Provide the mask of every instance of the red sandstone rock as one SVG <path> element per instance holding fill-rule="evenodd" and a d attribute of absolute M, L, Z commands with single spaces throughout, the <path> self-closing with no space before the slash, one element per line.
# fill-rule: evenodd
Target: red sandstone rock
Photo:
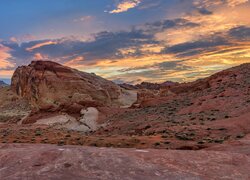
<path fill-rule="evenodd" d="M 12 82 L 11 86 L 12 90 L 18 94 L 19 96 L 27 98 L 31 103 L 35 107 L 39 109 L 52 110 L 56 109 L 62 106 L 69 106 L 72 104 L 77 103 L 83 105 L 87 104 L 106 105 L 110 105 L 115 104 L 121 92 L 120 87 L 112 82 L 102 78 L 94 74 L 87 73 L 83 72 L 63 66 L 57 63 L 48 61 L 33 61 L 30 65 L 17 68 L 12 78 Z"/>
<path fill-rule="evenodd" d="M 250 83 L 250 63 L 246 63 L 239 66 L 235 67 L 216 73 L 213 75 L 209 77 L 192 82 L 188 83 L 182 83 L 178 85 L 170 87 L 171 91 L 178 94 L 183 93 L 192 93 L 196 92 L 203 91 L 210 88 L 212 90 L 216 89 L 217 88 L 222 87 L 226 88 L 229 84 L 242 85 L 243 85 L 244 82 L 248 84 Z"/>
<path fill-rule="evenodd" d="M 235 127 L 231 119 L 240 122 L 240 126 L 248 128 L 250 107 L 250 64 L 244 64 L 239 66 L 222 71 L 211 76 L 194 82 L 181 84 L 160 91 L 154 90 L 139 90 L 138 95 L 138 100 L 135 105 L 135 108 L 127 112 L 120 112 L 115 118 L 111 117 L 108 125 L 105 130 L 110 134 L 149 135 L 156 135 L 162 134 L 168 138 L 173 137 L 179 138 L 178 133 L 183 134 L 189 134 L 189 130 L 194 132 L 192 137 L 186 138 L 181 135 L 181 139 L 193 141 L 197 143 L 209 145 L 214 141 L 218 143 L 223 141 L 225 142 L 235 138 L 242 133 L 246 134 L 250 133 L 250 129 L 244 129 Z M 106 132 L 98 132 L 101 134 Z M 228 130 L 222 130 L 226 128 Z"/>
<path fill-rule="evenodd" d="M 148 150 L 125 149 L 101 148 L 73 146 L 40 145 L 16 144 L 8 144 L 6 145 L 0 144 L 0 180 L 19 179 L 25 179 L 29 180 L 36 179 L 40 180 L 45 179 L 58 179 L 62 180 L 75 179 L 101 179 L 103 180 L 118 179 L 159 180 L 174 179 L 250 179 L 250 173 L 249 169 L 250 163 L 250 159 L 249 154 L 244 154 L 250 150 L 249 144 L 243 147 L 244 151 L 237 147 L 237 149 L 226 147 L 229 150 L 217 151 L 203 151 L 178 151 L 158 150 L 146 149 Z"/>

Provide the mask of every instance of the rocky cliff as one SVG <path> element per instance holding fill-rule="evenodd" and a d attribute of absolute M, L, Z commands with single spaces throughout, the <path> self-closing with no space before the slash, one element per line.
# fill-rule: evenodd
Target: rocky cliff
<path fill-rule="evenodd" d="M 94 74 L 87 73 L 79 71 L 75 69 L 69 68 L 54 62 L 46 61 L 33 61 L 30 65 L 26 66 L 22 66 L 17 68 L 12 78 L 11 89 L 15 92 L 20 96 L 28 99 L 32 105 L 32 106 L 41 110 L 52 110 L 56 109 L 60 107 L 73 105 L 90 106 L 110 106 L 115 104 L 119 97 L 121 93 L 121 88 L 112 82 L 102 78 Z"/>

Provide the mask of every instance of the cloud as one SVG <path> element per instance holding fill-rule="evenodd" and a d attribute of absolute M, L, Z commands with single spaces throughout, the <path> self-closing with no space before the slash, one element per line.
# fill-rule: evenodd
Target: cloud
<path fill-rule="evenodd" d="M 53 45 L 57 44 L 57 42 L 53 41 L 47 41 L 40 43 L 28 48 L 25 49 L 28 51 L 34 51 L 32 50 L 36 49 L 40 48 L 44 46 Z"/>
<path fill-rule="evenodd" d="M 32 41 L 30 42 L 18 44 L 13 42 L 5 43 L 5 46 L 11 49 L 11 54 L 12 58 L 16 63 L 18 65 L 28 64 L 31 60 L 46 59 L 55 61 L 65 64 L 63 63 L 76 67 L 92 64 L 92 65 L 100 61 L 107 60 L 112 60 L 125 58 L 127 56 L 138 56 L 142 54 L 139 50 L 129 54 L 123 53 L 126 48 L 136 47 L 138 49 L 143 48 L 146 43 L 150 46 L 145 47 L 145 51 L 154 51 L 157 49 L 153 45 L 158 43 L 152 39 L 154 36 L 150 34 L 146 34 L 143 30 L 132 29 L 131 31 L 127 31 L 111 32 L 106 31 L 95 34 L 91 41 L 82 41 L 77 39 L 71 38 L 66 38 L 51 40 Z M 74 59 L 78 59 L 77 61 Z"/>
<path fill-rule="evenodd" d="M 172 70 L 177 71 L 184 71 L 192 69 L 194 69 L 190 66 L 185 65 L 184 66 L 183 61 L 177 60 L 179 61 L 169 61 L 156 64 L 155 66 L 159 68 L 160 70 L 165 71 L 170 71 L 168 70 L 174 71 Z"/>
<path fill-rule="evenodd" d="M 150 0 L 143 0 L 145 1 L 141 1 L 141 3 L 139 7 L 138 8 L 138 9 L 143 10 L 153 8 L 159 7 L 162 3 L 162 0 L 152 0 L 154 1 Z"/>
<path fill-rule="evenodd" d="M 168 71 L 179 70 L 187 70 L 192 68 L 191 66 L 183 65 L 183 61 L 177 60 L 175 61 L 168 61 L 157 63 L 152 64 L 150 65 L 144 66 L 132 67 L 125 69 L 120 70 L 120 72 L 138 72 L 145 71 L 145 69 L 149 70 L 149 69 L 153 70 L 154 69 L 158 71 L 164 72 Z"/>
<path fill-rule="evenodd" d="M 3 78 L 8 78 L 9 79 L 12 75 L 14 72 L 14 70 L 1 70 L 0 68 L 0 77 Z"/>
<path fill-rule="evenodd" d="M 84 57 L 79 56 L 79 57 L 74 58 L 63 64 L 66 66 L 68 66 L 74 68 L 81 68 L 82 67 L 81 64 L 83 60 L 84 62 Z"/>
<path fill-rule="evenodd" d="M 14 68 L 15 65 L 9 61 L 8 60 L 10 57 L 11 59 L 10 48 L 7 47 L 1 44 L 0 45 L 0 61 L 1 59 L 0 64 L 0 70 L 6 70 L 8 68 Z"/>
<path fill-rule="evenodd" d="M 40 53 L 35 53 L 33 59 L 34 60 L 49 60 L 48 56 L 44 55 Z"/>
<path fill-rule="evenodd" d="M 250 40 L 250 27 L 244 26 L 240 26 L 233 28 L 229 31 L 229 35 L 240 40 Z"/>
<path fill-rule="evenodd" d="M 213 14 L 213 12 L 208 10 L 209 9 L 203 8 L 199 9 L 198 8 L 198 12 L 203 15 L 209 15 Z"/>
<path fill-rule="evenodd" d="M 74 18 L 74 22 L 87 22 L 92 20 L 95 18 L 93 16 L 87 15 L 88 16 L 83 16 L 79 18 L 75 19 Z"/>
<path fill-rule="evenodd" d="M 218 5 L 215 8 L 215 1 L 204 1 L 205 4 L 211 2 L 212 4 L 192 7 L 189 13 L 183 13 L 171 19 L 164 19 L 139 25 L 123 31 L 103 31 L 92 35 L 89 40 L 83 40 L 76 38 L 71 38 L 67 37 L 59 39 L 50 39 L 20 43 L 15 41 L 9 42 L 4 42 L 3 46 L 8 49 L 7 54 L 10 55 L 4 59 L 9 62 L 14 63 L 16 66 L 26 64 L 35 59 L 41 59 L 52 60 L 77 69 L 89 72 L 93 72 L 108 79 L 123 82 L 132 82 L 149 81 L 156 82 L 169 80 L 178 81 L 188 81 L 207 76 L 213 73 L 226 68 L 246 62 L 250 61 L 250 25 L 248 16 L 249 8 L 246 6 L 235 6 L 229 9 L 229 1 L 218 1 Z M 77 21 L 88 21 L 91 17 L 84 17 Z M 145 1 L 141 1 L 140 6 L 145 5 Z M 120 4 L 126 1 L 119 1 Z M 148 3 L 153 1 L 147 0 Z"/>
<path fill-rule="evenodd" d="M 130 9 L 134 8 L 140 4 L 141 2 L 141 0 L 125 0 L 121 1 L 117 6 L 116 9 L 115 9 L 111 11 L 109 11 L 109 13 L 114 14 L 125 12 L 129 10 Z"/>
<path fill-rule="evenodd" d="M 232 7 L 242 4 L 246 3 L 247 2 L 249 1 L 247 0 L 227 0 L 228 5 Z"/>
<path fill-rule="evenodd" d="M 195 6 L 203 8 L 204 7 L 209 7 L 213 6 L 226 5 L 230 7 L 234 7 L 245 3 L 249 1 L 247 0 L 195 0 L 194 3 Z"/>
<path fill-rule="evenodd" d="M 191 28 L 199 26 L 199 24 L 188 20 L 184 18 L 179 18 L 175 19 L 166 19 L 161 21 L 157 21 L 152 23 L 146 23 L 145 27 L 145 31 L 153 33 L 160 32 L 173 28 L 180 28 L 184 27 L 186 28 L 191 27 Z"/>
<path fill-rule="evenodd" d="M 25 34 L 25 35 L 14 37 L 16 36 L 10 37 L 10 41 L 15 43 L 19 43 L 31 41 L 33 41 L 37 38 L 33 35 L 29 34 Z"/>
<path fill-rule="evenodd" d="M 155 64 L 151 66 L 147 66 L 128 69 L 122 73 L 109 78 L 116 82 L 126 82 L 134 84 L 139 83 L 143 81 L 154 82 L 164 82 L 167 80 L 182 82 L 187 80 L 191 81 L 191 77 L 189 80 L 186 76 L 196 69 L 193 68 L 185 65 L 183 65 L 181 61 L 168 61 L 160 63 L 155 63 Z"/>
<path fill-rule="evenodd" d="M 143 81 L 162 81 L 167 80 L 189 81 L 199 77 L 204 77 L 211 73 L 222 69 L 230 64 L 235 64 L 246 61 L 249 54 L 247 50 L 250 46 L 239 44 L 241 38 L 246 37 L 249 29 L 247 26 L 240 26 L 232 28 L 225 32 L 207 36 L 182 43 L 174 44 L 168 43 L 161 41 L 155 39 L 155 34 L 162 31 L 166 33 L 173 31 L 180 31 L 184 28 L 201 28 L 199 23 L 183 19 L 177 19 L 173 20 L 167 20 L 145 24 L 144 26 L 136 27 L 128 31 L 108 32 L 106 31 L 95 34 L 91 41 L 82 41 L 72 38 L 67 38 L 51 40 L 35 41 L 20 44 L 12 43 L 5 44 L 10 54 L 6 59 L 10 58 L 18 65 L 26 64 L 33 60 L 39 60 L 43 59 L 55 61 L 71 67 L 90 72 L 94 72 L 106 78 L 113 80 L 118 79 L 131 82 L 135 79 Z M 237 53 L 238 61 L 233 58 Z M 191 73 L 192 69 L 197 74 Z"/>
<path fill-rule="evenodd" d="M 195 55 L 200 54 L 204 52 L 206 52 L 212 49 L 212 50 L 216 47 L 221 46 L 230 45 L 232 44 L 223 38 L 219 37 L 211 37 L 205 40 L 201 40 L 193 42 L 189 42 L 172 46 L 167 48 L 164 51 L 163 49 L 163 53 L 170 53 L 174 54 L 178 57 L 186 57 Z"/>

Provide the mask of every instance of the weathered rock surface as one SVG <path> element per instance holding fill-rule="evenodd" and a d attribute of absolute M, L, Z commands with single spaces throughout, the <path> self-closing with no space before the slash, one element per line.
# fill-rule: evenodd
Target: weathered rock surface
<path fill-rule="evenodd" d="M 12 92 L 9 86 L 4 87 L 0 88 L 0 123 L 15 123 L 23 118 L 28 115 L 30 111 L 30 107 L 28 102 L 27 101 L 23 99 L 18 97 L 15 93 Z"/>
<path fill-rule="evenodd" d="M 95 108 L 94 107 L 90 107 L 86 109 L 83 109 L 81 112 L 82 118 L 81 116 L 80 123 L 83 123 L 81 124 L 86 125 L 89 129 L 93 131 L 97 130 L 97 123 L 99 115 L 99 111 Z"/>
<path fill-rule="evenodd" d="M 131 149 L 98 148 L 92 147 L 68 146 L 17 144 L 0 144 L 0 180 L 19 179 L 56 179 L 62 180 L 67 179 L 118 179 L 139 179 L 143 180 L 190 179 L 246 179 L 250 179 L 250 173 L 249 169 L 250 163 L 250 157 L 238 148 L 237 150 L 231 149 L 224 151 L 216 151 L 212 150 L 208 151 L 203 150 L 199 151 L 179 151 L 155 150 L 149 149 L 145 150 Z M 246 148 L 250 151 L 249 143 Z"/>
<path fill-rule="evenodd" d="M 35 119 L 34 122 L 27 122 L 27 118 L 19 122 L 19 124 L 27 124 L 42 125 L 46 125 L 55 129 L 61 129 L 63 128 L 69 130 L 84 132 L 86 133 L 94 131 L 98 129 L 101 125 L 102 124 L 98 124 L 99 114 L 99 110 L 93 107 L 88 107 L 90 108 L 82 109 L 80 113 L 81 113 L 80 117 L 77 118 L 70 115 L 66 113 L 59 113 L 49 114 L 46 118 L 46 113 L 45 115 L 44 113 L 45 117 L 40 116 Z"/>
<path fill-rule="evenodd" d="M 194 101 L 197 97 L 197 102 L 199 105 L 198 101 L 205 101 L 207 100 L 216 104 L 220 106 L 221 102 L 216 102 L 220 99 L 227 97 L 227 99 L 230 103 L 236 99 L 232 99 L 238 96 L 243 99 L 245 95 L 249 95 L 250 91 L 250 63 L 246 63 L 239 66 L 224 70 L 206 78 L 197 80 L 193 82 L 185 83 L 180 83 L 166 82 L 162 84 L 152 83 L 143 83 L 139 85 L 133 86 L 139 89 L 137 105 L 139 103 L 142 107 L 149 104 L 157 104 L 160 99 L 168 96 L 170 100 L 174 96 L 179 99 L 181 98 L 191 96 Z"/>
<path fill-rule="evenodd" d="M 250 71 L 249 73 L 250 67 L 250 63 L 246 63 L 232 68 L 230 68 L 225 70 L 217 73 L 209 77 L 202 79 L 197 80 L 193 82 L 187 83 L 182 83 L 180 84 L 175 86 L 171 86 L 170 89 L 173 93 L 179 94 L 184 93 L 197 93 L 201 91 L 221 89 L 223 93 L 223 88 L 235 88 L 238 84 L 239 88 L 245 84 L 242 83 L 247 83 L 249 86 L 250 82 Z"/>
<path fill-rule="evenodd" d="M 33 61 L 30 65 L 17 68 L 12 78 L 12 82 L 11 86 L 12 90 L 18 94 L 19 96 L 27 98 L 33 106 L 39 109 L 47 110 L 51 110 L 56 109 L 60 107 L 69 107 L 75 103 L 85 106 L 108 106 L 116 104 L 118 100 L 121 93 L 121 88 L 112 82 L 102 78 L 94 74 L 87 73 L 83 72 L 67 67 L 61 65 L 57 63 L 48 61 Z"/>

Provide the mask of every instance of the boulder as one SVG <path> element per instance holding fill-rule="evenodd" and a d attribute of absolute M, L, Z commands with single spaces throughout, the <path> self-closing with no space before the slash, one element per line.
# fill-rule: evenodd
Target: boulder
<path fill-rule="evenodd" d="M 96 108 L 92 107 L 90 107 L 86 109 L 82 109 L 81 112 L 82 118 L 81 116 L 80 122 L 86 126 L 90 128 L 89 129 L 94 131 L 97 130 L 97 122 L 99 114 L 99 112 Z"/>
<path fill-rule="evenodd" d="M 17 68 L 12 78 L 11 88 L 16 94 L 29 100 L 29 101 L 34 108 L 46 110 L 55 110 L 63 106 L 69 106 L 72 104 L 77 103 L 83 105 L 88 104 L 100 106 L 115 106 L 119 97 L 121 93 L 121 88 L 112 82 L 98 76 L 92 73 L 88 73 L 79 71 L 75 69 L 69 68 L 54 62 L 46 61 L 33 61 L 30 65 L 26 66 L 22 66 Z"/>

